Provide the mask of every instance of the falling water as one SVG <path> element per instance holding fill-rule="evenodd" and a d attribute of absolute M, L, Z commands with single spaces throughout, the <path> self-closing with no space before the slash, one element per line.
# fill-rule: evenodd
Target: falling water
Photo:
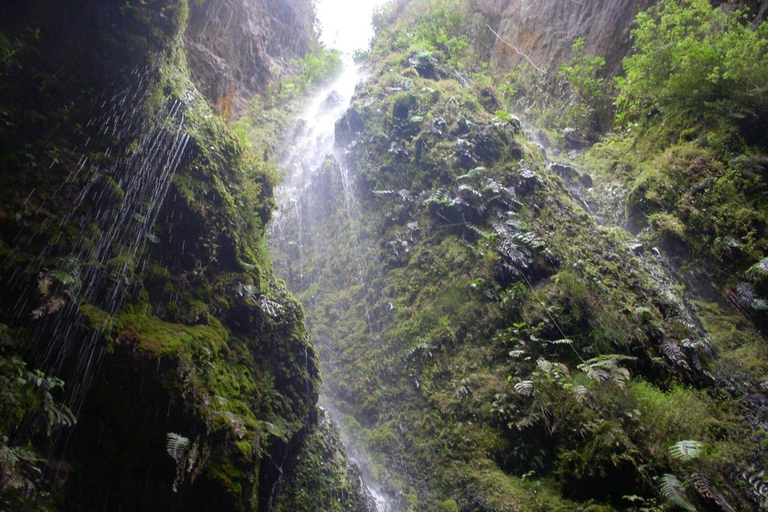
<path fill-rule="evenodd" d="M 56 279 L 61 285 L 43 297 L 43 305 L 34 311 L 36 359 L 38 366 L 47 374 L 66 377 L 68 393 L 66 402 L 75 412 L 79 410 L 102 354 L 102 336 L 111 318 L 118 312 L 133 288 L 131 282 L 135 270 L 141 267 L 142 256 L 148 243 L 156 241 L 153 228 L 174 174 L 183 157 L 190 137 L 184 128 L 186 105 L 178 100 L 168 100 L 155 113 L 154 120 L 148 120 L 144 107 L 152 82 L 150 70 L 135 70 L 129 87 L 112 96 L 98 99 L 96 108 L 104 112 L 103 116 L 89 122 L 89 126 L 97 128 L 98 138 L 115 140 L 122 153 L 113 158 L 113 163 L 104 166 L 83 156 L 47 204 L 43 202 L 40 207 L 67 212 L 57 220 L 57 229 L 74 228 L 80 234 L 93 233 L 91 237 L 83 236 L 72 246 L 66 246 L 59 234 L 48 241 L 39 257 L 30 262 L 24 272 L 14 269 L 9 258 L 5 271 L 11 273 L 7 283 L 12 286 L 25 275 L 38 275 L 37 282 L 27 283 L 20 297 L 29 297 L 30 287 L 38 287 L 42 293 Z M 82 321 L 79 311 L 85 305 L 95 306 L 110 315 L 102 326 L 81 339 L 77 337 Z M 52 227 L 47 220 L 30 239 L 16 250 L 25 250 Z M 13 312 L 16 318 L 29 311 L 27 299 L 20 299 Z M 54 256 L 58 264 L 51 270 L 44 265 Z M 115 151 L 108 147 L 104 152 L 108 156 Z"/>
<path fill-rule="evenodd" d="M 271 225 L 270 240 L 280 257 L 275 260 L 276 273 L 285 279 L 294 292 L 302 293 L 311 287 L 318 272 L 330 270 L 310 268 L 317 264 L 315 256 L 330 246 L 349 256 L 346 270 L 352 274 L 357 286 L 366 291 L 369 266 L 361 220 L 362 213 L 355 191 L 354 174 L 344 163 L 344 156 L 335 145 L 334 129 L 336 122 L 348 108 L 356 85 L 364 77 L 359 67 L 347 59 L 342 73 L 334 82 L 317 93 L 299 117 L 292 132 L 287 138 L 287 149 L 280 165 L 285 175 L 283 185 L 276 192 L 278 210 Z M 396 512 L 394 507 L 371 476 L 363 450 L 354 444 L 355 436 L 348 434 L 340 423 L 331 397 L 324 393 L 323 402 L 331 418 L 342 433 L 342 440 L 349 457 L 360 467 L 364 482 L 374 499 L 376 512 Z M 340 222 L 337 238 L 329 239 L 326 228 L 328 222 Z M 369 334 L 373 333 L 370 309 L 363 299 Z M 307 318 L 311 333 L 313 320 L 312 308 L 307 307 Z M 327 218 L 336 211 L 342 212 L 341 217 Z"/>

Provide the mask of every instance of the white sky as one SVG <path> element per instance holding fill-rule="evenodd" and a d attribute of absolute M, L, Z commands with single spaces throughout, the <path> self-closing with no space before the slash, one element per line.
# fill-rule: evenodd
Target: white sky
<path fill-rule="evenodd" d="M 369 41 L 372 36 L 371 17 L 375 6 L 384 4 L 388 0 L 316 0 L 317 15 L 321 28 L 321 41 L 329 48 L 335 48 L 343 52 L 351 53 L 358 49 L 367 49 Z"/>

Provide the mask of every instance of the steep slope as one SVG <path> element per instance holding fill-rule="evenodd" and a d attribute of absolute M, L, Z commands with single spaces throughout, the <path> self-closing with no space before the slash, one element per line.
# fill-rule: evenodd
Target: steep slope
<path fill-rule="evenodd" d="M 299 475 L 317 480 L 327 500 L 349 509 L 365 498 L 338 447 L 334 431 L 320 424 L 316 407 L 320 379 L 316 357 L 303 325 L 303 310 L 273 274 L 263 249 L 264 227 L 271 217 L 276 173 L 253 147 L 215 113 L 228 114 L 220 101 L 243 101 L 279 73 L 279 63 L 304 54 L 313 43 L 311 12 L 303 2 L 195 2 L 190 8 L 184 0 L 154 0 L 143 2 L 28 2 L 0 7 L 2 61 L 0 95 L 0 221 L 2 370 L 0 497 L 3 510 L 272 510 Z M 320 479 L 317 459 L 332 454 L 334 472 Z M 290 497 L 291 504 L 310 511 L 315 504 L 308 495 Z M 286 31 L 298 35 L 284 45 Z"/>
<path fill-rule="evenodd" d="M 568 2 L 553 1 L 531 2 L 520 0 L 509 2 L 500 2 L 477 0 L 476 7 L 492 22 L 488 24 L 500 36 L 492 43 L 491 58 L 503 69 L 509 69 L 520 63 L 532 61 L 534 65 L 546 71 L 557 71 L 562 64 L 568 61 L 571 55 L 571 43 L 578 38 L 585 38 L 585 50 L 592 55 L 602 55 L 606 57 L 606 70 L 612 77 L 621 71 L 622 59 L 631 49 L 629 30 L 636 14 L 654 4 L 657 0 L 603 0 L 595 2 L 572 1 Z"/>
<path fill-rule="evenodd" d="M 310 0 L 292 0 L 270 1 L 227 0 L 219 2 L 195 2 L 191 4 L 188 26 L 185 32 L 185 43 L 193 77 L 217 112 L 228 119 L 232 112 L 241 113 L 252 97 L 277 77 L 290 59 L 302 57 L 313 47 L 311 8 Z"/>
<path fill-rule="evenodd" d="M 478 63 L 477 14 L 465 2 L 410 2 L 380 16 L 372 59 L 374 70 L 335 129 L 340 154 L 328 159 L 297 202 L 303 224 L 290 235 L 280 253 L 289 263 L 289 287 L 301 297 L 334 400 L 345 422 L 372 455 L 371 474 L 388 488 L 399 510 L 660 510 L 677 507 L 692 510 L 758 510 L 762 501 L 760 472 L 768 463 L 763 452 L 765 341 L 752 322 L 726 301 L 687 287 L 677 268 L 652 238 L 636 239 L 634 234 L 595 215 L 587 198 L 594 183 L 589 159 L 578 166 L 550 157 L 506 110 L 496 76 L 483 73 Z M 760 201 L 744 206 L 759 217 Z"/>

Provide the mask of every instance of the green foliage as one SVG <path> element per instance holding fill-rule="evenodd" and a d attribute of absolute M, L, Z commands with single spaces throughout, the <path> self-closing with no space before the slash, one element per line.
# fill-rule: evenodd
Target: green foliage
<path fill-rule="evenodd" d="M 380 58 L 391 52 L 400 52 L 413 53 L 428 52 L 434 54 L 440 62 L 456 68 L 466 65 L 470 44 L 467 34 L 468 15 L 466 3 L 461 0 L 420 0 L 408 4 L 405 13 L 394 26 L 389 24 L 392 20 L 394 3 L 388 4 L 376 11 L 373 20 L 376 37 L 373 44 L 372 53 Z"/>
<path fill-rule="evenodd" d="M 660 490 L 663 497 L 671 504 L 676 507 L 679 507 L 691 512 L 696 512 L 697 508 L 691 504 L 686 497 L 683 484 L 675 475 L 669 474 L 665 474 L 660 479 Z"/>
<path fill-rule="evenodd" d="M 702 116 L 711 121 L 729 119 L 733 121 L 748 117 L 753 122 L 766 119 L 768 112 L 768 24 L 763 23 L 756 29 L 750 28 L 743 10 L 715 7 L 707 0 L 666 0 L 638 15 L 632 32 L 635 53 L 624 62 L 626 76 L 618 79 L 617 83 L 620 94 L 617 101 L 620 119 L 626 121 L 639 119 L 653 109 L 670 114 L 677 112 L 689 113 L 693 119 Z"/>
<path fill-rule="evenodd" d="M 315 50 L 300 58 L 292 60 L 289 64 L 289 71 L 278 83 L 270 85 L 266 88 L 264 101 L 267 106 L 273 106 L 299 98 L 304 97 L 313 89 L 328 82 L 340 72 L 343 65 L 339 51 L 318 46 Z"/>
<path fill-rule="evenodd" d="M 458 512 L 458 505 L 454 499 L 448 499 L 441 503 L 438 508 L 438 512 Z"/>
<path fill-rule="evenodd" d="M 55 400 L 53 395 L 63 390 L 64 384 L 62 380 L 44 374 L 38 370 L 29 371 L 21 357 L 0 355 L 0 507 L 9 510 L 48 510 L 49 496 L 41 479 L 45 458 L 31 442 L 23 436 L 17 436 L 15 445 L 9 444 L 8 434 L 24 419 L 28 421 L 34 436 L 44 430 L 49 438 L 55 429 L 72 427 L 77 421 L 71 409 Z M 0 337 L 5 335 L 4 326 L 0 324 Z"/>
<path fill-rule="evenodd" d="M 764 278 L 768 277 L 768 258 L 764 258 L 757 262 L 748 270 L 748 274 L 752 274 Z"/>
<path fill-rule="evenodd" d="M 675 459 L 683 461 L 689 461 L 698 457 L 701 453 L 703 447 L 702 443 L 695 440 L 683 440 L 674 444 L 669 447 L 669 454 Z"/>
<path fill-rule="evenodd" d="M 589 56 L 584 53 L 584 38 L 579 38 L 572 44 L 572 50 L 574 55 L 569 63 L 563 63 L 558 74 L 559 78 L 565 80 L 571 87 L 575 94 L 579 96 L 582 100 L 589 104 L 593 103 L 605 94 L 606 84 L 606 80 L 599 75 L 605 65 L 605 59 L 600 56 Z"/>

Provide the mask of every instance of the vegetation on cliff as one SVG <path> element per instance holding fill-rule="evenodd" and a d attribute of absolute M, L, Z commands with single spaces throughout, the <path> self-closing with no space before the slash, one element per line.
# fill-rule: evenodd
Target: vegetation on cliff
<path fill-rule="evenodd" d="M 734 6 L 714 7 L 707 0 L 665 0 L 638 17 L 624 74 L 615 83 L 605 76 L 605 58 L 587 53 L 583 38 L 570 42 L 574 55 L 551 77 L 531 63 L 502 74 L 488 61 L 489 20 L 465 0 L 415 0 L 388 5 L 375 15 L 376 37 L 367 56 L 371 73 L 335 130 L 343 161 L 328 158 L 299 200 L 312 229 L 286 226 L 292 243 L 273 249 L 287 261 L 287 284 L 274 277 L 265 246 L 278 178 L 274 163 L 297 100 L 339 70 L 339 54 L 296 41 L 285 63 L 290 72 L 268 86 L 264 76 L 253 82 L 261 94 L 230 124 L 235 92 L 212 73 L 191 73 L 185 38 L 190 9 L 211 7 L 181 0 L 39 2 L 0 7 L 0 383 L 0 508 L 11 510 L 369 510 L 371 497 L 359 487 L 361 475 L 342 455 L 337 432 L 317 406 L 320 358 L 344 428 L 371 457 L 369 471 L 401 510 L 473 511 L 754 510 L 765 506 L 768 259 L 765 119 L 768 114 L 768 31 L 759 18 Z M 304 328 L 305 308 L 318 354 Z"/>
<path fill-rule="evenodd" d="M 184 0 L 115 3 L 41 2 L 2 7 L 0 114 L 0 255 L 3 261 L 0 360 L 2 379 L 0 467 L 2 509 L 17 510 L 64 509 L 267 510 L 278 498 L 284 468 L 293 467 L 304 440 L 318 428 L 316 406 L 320 379 L 316 356 L 304 328 L 302 308 L 273 274 L 264 249 L 265 226 L 271 217 L 277 174 L 263 147 L 256 149 L 243 133 L 226 124 L 191 79 L 183 37 L 190 7 Z M 306 65 L 328 70 L 334 59 L 308 55 Z M 325 484 L 329 491 L 353 485 L 343 479 Z"/>
<path fill-rule="evenodd" d="M 336 131 L 356 180 L 357 207 L 337 163 L 330 159 L 308 188 L 303 207 L 315 221 L 310 231 L 293 233 L 302 260 L 288 283 L 302 298 L 334 398 L 350 428 L 373 455 L 372 471 L 406 510 L 732 510 L 756 510 L 762 502 L 760 473 L 766 464 L 760 404 L 764 397 L 765 341 L 762 334 L 765 186 L 761 142 L 754 137 L 765 95 L 759 80 L 749 88 L 726 64 L 743 52 L 756 52 L 745 66 L 764 71 L 764 28 L 750 28 L 740 11 L 720 11 L 696 2 L 669 2 L 639 19 L 635 60 L 628 60 L 626 81 L 618 84 L 623 104 L 646 105 L 621 119 L 625 125 L 588 153 L 546 155 L 510 112 L 527 106 L 529 116 L 550 111 L 539 136 L 558 149 L 583 149 L 605 129 L 608 83 L 600 76 L 602 59 L 584 53 L 578 39 L 557 83 L 517 70 L 518 82 L 506 82 L 481 62 L 484 24 L 465 2 L 411 2 L 384 9 L 376 18 L 377 34 L 369 57 L 372 72 Z M 704 90 L 706 103 L 680 104 L 659 93 L 633 90 L 643 71 L 639 63 L 652 50 L 684 54 L 684 46 L 726 57 L 721 76 L 700 77 L 702 66 L 672 67 L 669 80 L 710 84 L 728 92 L 722 98 Z M 643 46 L 641 36 L 656 24 L 682 24 L 690 31 L 667 44 Z M 712 30 L 744 42 L 724 54 L 698 36 Z M 296 247 L 287 247 L 284 257 L 296 257 Z M 655 83 L 672 91 L 678 85 Z"/>

